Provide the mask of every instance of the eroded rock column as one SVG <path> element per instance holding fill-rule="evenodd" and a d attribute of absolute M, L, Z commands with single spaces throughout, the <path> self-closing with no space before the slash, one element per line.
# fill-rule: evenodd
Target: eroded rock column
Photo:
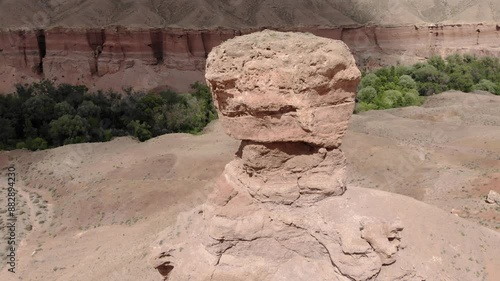
<path fill-rule="evenodd" d="M 232 39 L 213 49 L 208 58 L 206 76 L 223 126 L 229 135 L 242 141 L 234 160 L 227 165 L 223 173 L 214 184 L 214 191 L 207 203 L 191 212 L 181 214 L 175 226 L 159 235 L 164 238 L 155 243 L 152 264 L 166 280 L 213 281 L 259 281 L 374 280 L 384 266 L 394 263 L 400 246 L 400 232 L 403 228 L 397 221 L 393 223 L 356 215 L 349 207 L 348 200 L 336 201 L 346 190 L 346 161 L 340 146 L 354 107 L 355 91 L 361 75 L 345 43 L 314 36 L 310 34 L 264 31 Z"/>
<path fill-rule="evenodd" d="M 211 89 L 219 116 L 227 134 L 242 141 L 237 158 L 227 166 L 225 172 L 233 183 L 244 186 L 253 197 L 260 202 L 275 202 L 285 204 L 309 204 L 333 195 L 341 195 L 345 190 L 345 159 L 340 146 L 354 107 L 355 92 L 360 78 L 360 73 L 348 48 L 341 42 L 322 38 L 309 34 L 285 33 L 266 31 L 230 40 L 213 50 L 208 57 L 206 79 Z"/>

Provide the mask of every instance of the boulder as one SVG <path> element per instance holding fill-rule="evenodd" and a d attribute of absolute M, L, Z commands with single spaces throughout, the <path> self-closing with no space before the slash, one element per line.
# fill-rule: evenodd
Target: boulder
<path fill-rule="evenodd" d="M 206 80 L 211 89 L 215 105 L 227 134 L 237 139 L 266 143 L 279 142 L 303 142 L 316 146 L 331 148 L 339 147 L 350 117 L 353 113 L 356 91 L 361 75 L 348 48 L 343 42 L 322 38 L 306 33 L 288 33 L 265 30 L 265 31 L 239 37 L 229 40 L 212 50 L 207 59 Z"/>
<path fill-rule="evenodd" d="M 491 189 L 488 195 L 487 194 L 486 202 L 490 204 L 495 204 L 500 205 L 500 194 L 492 190 Z"/>

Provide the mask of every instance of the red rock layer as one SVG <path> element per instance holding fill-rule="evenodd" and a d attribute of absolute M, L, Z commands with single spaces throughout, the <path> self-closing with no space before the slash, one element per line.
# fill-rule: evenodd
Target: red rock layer
<path fill-rule="evenodd" d="M 8 92 L 13 90 L 15 84 L 35 81 L 41 78 L 51 79 L 59 83 L 84 84 L 94 89 L 119 89 L 130 86 L 139 89 L 150 89 L 167 86 L 183 91 L 189 89 L 189 84 L 197 80 L 202 81 L 206 57 L 212 48 L 233 37 L 257 31 L 257 29 L 235 30 L 220 29 L 216 30 L 157 29 L 145 30 L 135 30 L 122 27 L 113 27 L 104 29 L 79 29 L 55 28 L 48 30 L 0 31 L 0 92 Z M 500 52 L 500 27 L 496 25 L 457 25 L 386 27 L 291 28 L 279 30 L 309 32 L 322 37 L 343 40 L 354 53 L 360 67 L 371 67 L 389 63 L 408 63 L 434 54 L 445 55 L 456 52 L 498 56 Z"/>

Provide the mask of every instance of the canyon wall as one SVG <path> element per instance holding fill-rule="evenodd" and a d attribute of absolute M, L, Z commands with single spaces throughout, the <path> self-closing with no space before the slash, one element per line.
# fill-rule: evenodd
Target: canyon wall
<path fill-rule="evenodd" d="M 193 81 L 203 81 L 206 56 L 212 49 L 228 39 L 264 29 L 240 29 L 236 30 L 222 29 L 212 30 L 160 29 L 143 30 L 120 27 L 101 29 L 54 28 L 47 30 L 0 30 L 0 92 L 6 93 L 12 91 L 16 83 L 29 83 L 43 78 L 50 79 L 58 83 L 85 84 L 91 89 L 113 89 L 118 90 L 124 87 L 133 87 L 137 89 L 159 89 L 170 88 L 185 92 Z M 353 52 L 359 66 L 364 69 L 386 64 L 411 63 L 432 55 L 445 55 L 456 52 L 500 56 L 500 25 L 466 24 L 448 25 L 411 26 L 395 27 L 359 26 L 331 28 L 272 28 L 281 31 L 292 31 L 309 32 L 322 37 L 343 40 Z"/>

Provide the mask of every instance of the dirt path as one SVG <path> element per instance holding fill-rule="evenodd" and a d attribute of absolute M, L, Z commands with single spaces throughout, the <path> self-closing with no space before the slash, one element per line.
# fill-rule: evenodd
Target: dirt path
<path fill-rule="evenodd" d="M 17 186 L 18 194 L 26 200 L 26 205 L 29 210 L 29 222 L 32 227 L 31 231 L 28 231 L 23 238 L 21 242 L 21 247 L 25 247 L 28 245 L 28 241 L 34 241 L 39 233 L 48 228 L 52 220 L 53 212 L 53 204 L 47 204 L 47 206 L 44 220 L 46 222 L 42 225 L 38 219 L 37 211 L 41 211 L 41 208 L 37 208 L 36 206 L 30 197 L 30 195 L 33 191 L 28 188 L 24 183 L 18 182 Z M 43 200 L 45 198 L 40 196 L 39 200 Z M 37 194 L 41 195 L 35 192 Z M 32 244 L 35 245 L 35 243 Z"/>
<path fill-rule="evenodd" d="M 26 201 L 27 202 L 26 204 L 29 209 L 29 219 L 31 226 L 32 224 L 32 228 L 31 232 L 34 232 L 38 230 L 40 226 L 36 220 L 35 221 L 36 216 L 35 212 L 35 208 L 32 201 L 31 200 L 29 194 L 25 189 L 26 187 L 22 184 L 18 184 L 18 194 L 22 196 Z M 24 239 L 25 240 L 27 239 L 25 238 L 29 235 L 28 233 Z"/>

